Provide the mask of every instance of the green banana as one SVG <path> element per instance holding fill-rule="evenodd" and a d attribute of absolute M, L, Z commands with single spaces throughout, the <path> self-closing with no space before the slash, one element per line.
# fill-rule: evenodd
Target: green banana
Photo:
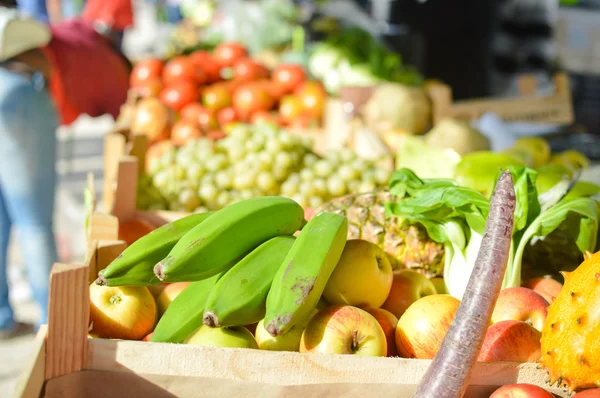
<path fill-rule="evenodd" d="M 292 327 L 302 322 L 310 315 L 317 305 L 327 282 L 340 258 L 346 243 L 348 224 L 346 217 L 335 213 L 321 212 L 310 220 L 301 231 L 274 278 L 266 302 L 266 312 L 264 322 L 266 330 L 274 337 L 285 333 Z"/>
<path fill-rule="evenodd" d="M 161 281 L 169 282 L 201 280 L 231 268 L 240 256 L 245 255 L 269 239 L 281 235 L 292 235 L 304 225 L 304 212 L 301 206 L 289 198 L 270 196 L 252 198 L 234 203 L 218 211 L 204 222 L 191 230 L 179 240 L 166 257 L 154 267 L 154 272 Z"/>
<path fill-rule="evenodd" d="M 190 283 L 169 305 L 156 326 L 150 341 L 156 342 L 183 343 L 192 333 L 202 325 L 202 318 L 207 297 L 223 274 L 221 273 L 207 279 Z"/>
<path fill-rule="evenodd" d="M 96 284 L 111 286 L 126 286 L 153 285 L 161 282 L 153 272 L 154 265 L 165 257 L 180 239 L 189 231 L 206 220 L 213 212 L 203 212 L 189 215 L 164 225 L 137 240 L 126 249 L 104 269 L 99 272 Z"/>
<path fill-rule="evenodd" d="M 218 282 L 210 294 L 205 306 L 203 321 L 205 325 L 212 327 L 242 326 L 255 323 L 261 320 L 265 314 L 265 303 L 268 292 L 275 275 L 296 239 L 292 236 L 277 236 L 260 245 L 229 270 Z"/>

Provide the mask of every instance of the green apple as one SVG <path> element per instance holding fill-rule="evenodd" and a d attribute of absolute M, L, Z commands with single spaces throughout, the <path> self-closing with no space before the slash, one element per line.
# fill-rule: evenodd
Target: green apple
<path fill-rule="evenodd" d="M 258 345 L 252 333 L 246 328 L 242 326 L 238 326 L 218 328 L 212 328 L 202 324 L 186 341 L 187 344 L 214 347 L 243 348 L 249 348 L 258 349 Z"/>
<path fill-rule="evenodd" d="M 303 331 L 310 320 L 319 310 L 315 309 L 310 317 L 303 322 L 297 325 L 294 325 L 289 331 L 284 334 L 273 337 L 264 327 L 264 320 L 260 321 L 257 326 L 255 335 L 258 345 L 261 350 L 280 351 L 299 351 L 299 346 Z"/>

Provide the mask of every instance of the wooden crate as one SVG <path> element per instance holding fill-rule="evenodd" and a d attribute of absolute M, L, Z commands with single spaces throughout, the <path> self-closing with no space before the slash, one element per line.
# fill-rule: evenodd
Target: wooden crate
<path fill-rule="evenodd" d="M 433 83 L 427 86 L 427 92 L 432 101 L 433 113 L 433 123 L 435 124 L 445 117 L 452 117 L 470 120 L 477 119 L 487 112 L 494 112 L 506 121 L 555 124 L 567 125 L 572 123 L 574 119 L 572 102 L 568 79 L 566 73 L 556 73 L 553 78 L 556 92 L 549 96 L 535 96 L 537 85 L 535 76 L 529 75 L 523 75 L 518 80 L 519 97 L 513 98 L 488 98 L 457 101 L 453 101 L 451 87 L 441 83 Z"/>
<path fill-rule="evenodd" d="M 94 240 L 82 265 L 54 264 L 51 275 L 48 325 L 43 326 L 38 333 L 30 359 L 19 381 L 13 397 L 46 397 L 50 398 L 91 397 L 204 397 L 245 395 L 267 397 L 340 397 L 384 396 L 411 397 L 430 363 L 429 360 L 276 352 L 242 349 L 213 348 L 187 345 L 104 339 L 89 337 L 89 284 L 93 282 L 98 271 L 107 266 L 125 247 L 124 242 L 113 240 Z M 487 397 L 499 386 L 514 383 L 529 383 L 544 386 L 548 375 L 534 363 L 477 363 L 465 398 Z M 568 397 L 567 393 L 559 389 L 547 388 L 559 397 Z"/>

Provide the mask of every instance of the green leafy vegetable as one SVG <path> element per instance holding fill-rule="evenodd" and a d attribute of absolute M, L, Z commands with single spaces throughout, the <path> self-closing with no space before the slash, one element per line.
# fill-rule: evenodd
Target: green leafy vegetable
<path fill-rule="evenodd" d="M 446 179 L 421 179 L 409 169 L 399 169 L 393 175 L 389 184 L 389 189 L 399 200 L 386 205 L 386 214 L 398 216 L 410 222 L 420 223 L 426 228 L 431 239 L 445 246 L 444 280 L 447 290 L 450 294 L 460 299 L 468 282 L 482 239 L 490 204 L 489 199 L 475 189 L 459 186 L 456 182 Z M 568 195 L 546 210 L 542 211 L 536 187 L 537 172 L 530 168 L 518 166 L 508 166 L 513 177 L 516 199 L 513 234 L 510 256 L 502 288 L 518 286 L 521 284 L 522 261 L 525 250 L 532 240 L 544 238 L 560 227 L 562 232 L 575 242 L 580 252 L 594 251 L 598 241 L 598 231 L 599 207 L 596 201 L 587 197 L 569 198 Z"/>

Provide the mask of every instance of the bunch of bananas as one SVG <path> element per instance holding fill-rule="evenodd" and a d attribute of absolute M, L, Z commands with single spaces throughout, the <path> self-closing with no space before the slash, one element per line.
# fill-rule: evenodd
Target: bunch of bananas
<path fill-rule="evenodd" d="M 305 322 L 312 314 L 345 247 L 348 227 L 346 217 L 333 213 L 322 212 L 306 223 L 303 209 L 298 203 L 288 198 L 272 196 L 253 198 L 237 202 L 215 212 L 193 214 L 163 226 L 136 241 L 101 272 L 95 284 L 110 286 L 147 286 L 163 282 L 192 282 L 172 301 L 154 329 L 151 341 L 183 343 L 201 326 L 216 327 L 244 326 L 264 320 L 265 329 L 273 336 L 284 334 L 294 326 Z"/>

